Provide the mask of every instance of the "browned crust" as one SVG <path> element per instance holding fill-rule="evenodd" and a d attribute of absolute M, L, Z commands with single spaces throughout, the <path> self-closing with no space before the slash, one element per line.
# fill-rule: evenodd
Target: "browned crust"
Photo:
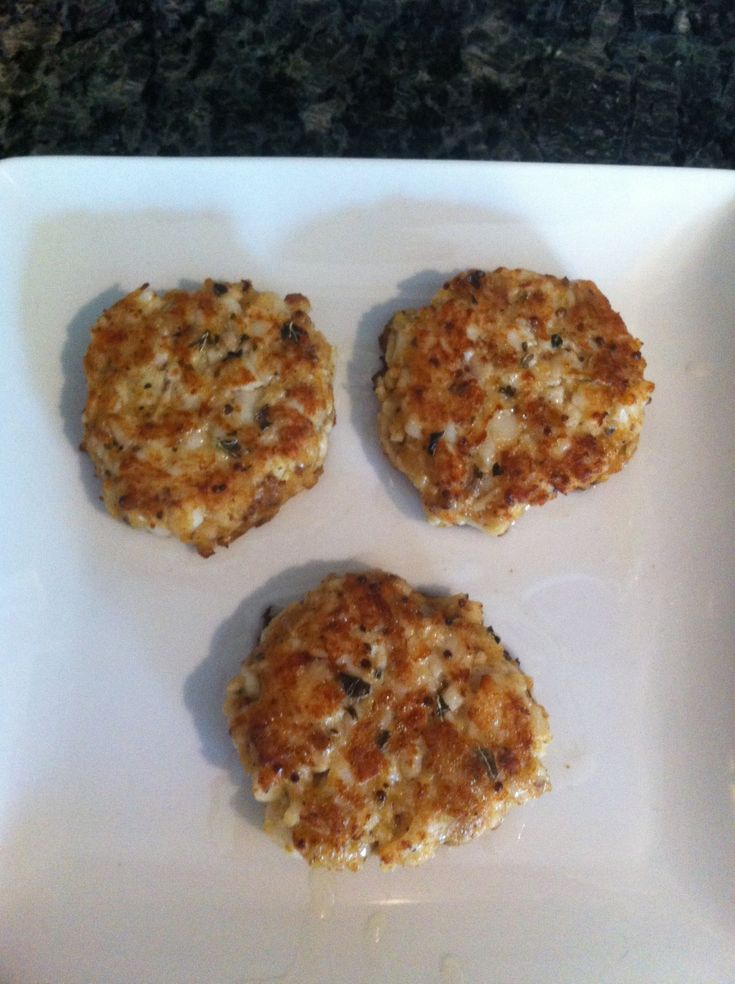
<path fill-rule="evenodd" d="M 246 531 L 269 520 L 291 496 L 314 485 L 322 471 L 325 436 L 334 421 L 332 386 L 333 351 L 309 319 L 309 300 L 300 294 L 290 294 L 281 302 L 273 295 L 257 293 L 249 281 L 229 284 L 207 280 L 200 291 L 171 291 L 158 300 L 144 285 L 104 312 L 92 329 L 92 340 L 83 362 L 90 392 L 85 409 L 82 448 L 90 454 L 102 483 L 103 500 L 110 514 L 135 526 L 168 530 L 209 557 L 217 546 L 227 546 Z M 257 416 L 238 417 L 241 402 L 257 394 Z M 190 446 L 187 439 L 201 431 L 201 446 Z M 192 510 L 204 516 L 200 525 L 193 529 Z"/>
<path fill-rule="evenodd" d="M 259 643 L 229 687 L 224 709 L 245 770 L 252 772 L 255 790 L 276 804 L 268 825 L 278 834 L 287 800 L 296 798 L 301 806 L 298 822 L 287 831 L 287 844 L 313 863 L 336 867 L 357 867 L 372 849 L 387 866 L 426 860 L 441 842 L 458 844 L 499 823 L 510 805 L 541 794 L 549 785 L 538 759 L 548 738 L 545 712 L 530 696 L 531 683 L 482 622 L 482 607 L 465 596 L 427 597 L 393 575 L 374 571 L 331 578 L 268 623 Z M 450 711 L 439 695 L 461 693 L 462 705 Z M 420 755 L 423 762 L 414 775 L 411 763 Z M 246 683 L 256 677 L 257 695 Z"/>
<path fill-rule="evenodd" d="M 379 424 L 381 441 L 388 458 L 418 486 L 429 517 L 444 524 L 468 522 L 494 533 L 503 532 L 526 506 L 542 504 L 555 495 L 599 483 L 621 468 L 636 450 L 642 416 L 624 427 L 611 417 L 619 408 L 638 408 L 648 401 L 654 385 L 645 380 L 641 343 L 630 335 L 624 323 L 594 283 L 501 268 L 490 273 L 471 269 L 447 282 L 427 308 L 398 312 L 379 337 L 384 363 L 374 382 L 381 405 Z M 492 415 L 502 410 L 512 410 L 523 438 L 498 448 L 491 473 L 478 457 Z M 563 377 L 565 403 L 558 407 L 544 392 L 539 380 L 562 355 L 567 363 Z M 567 402 L 584 389 L 584 426 L 571 427 Z M 396 436 L 396 426 L 412 415 L 422 423 L 421 438 Z M 525 333 L 522 350 L 509 342 L 510 332 L 521 324 Z M 448 420 L 457 428 L 456 442 L 443 439 Z M 391 343 L 401 340 L 400 353 L 391 357 Z M 513 385 L 502 387 L 502 378 L 513 379 Z M 566 450 L 558 454 L 559 442 L 566 441 Z M 471 339 L 467 331 L 479 331 L 479 338 Z"/>

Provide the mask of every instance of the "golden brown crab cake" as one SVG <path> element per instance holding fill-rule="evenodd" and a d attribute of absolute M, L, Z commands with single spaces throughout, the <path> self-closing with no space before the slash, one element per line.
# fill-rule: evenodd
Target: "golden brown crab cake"
<path fill-rule="evenodd" d="M 250 528 L 268 521 L 291 496 L 314 485 L 321 474 L 329 433 L 335 419 L 332 386 L 335 352 L 309 319 L 310 302 L 302 294 L 278 295 L 254 290 L 250 282 L 224 283 L 207 280 L 199 291 L 174 290 L 160 297 L 146 284 L 104 312 L 93 327 L 91 343 L 84 361 L 88 385 L 82 448 L 88 452 L 101 479 L 103 499 L 109 512 L 133 526 L 175 535 L 209 557 L 217 546 L 226 546 Z"/>
<path fill-rule="evenodd" d="M 265 627 L 259 642 L 228 687 L 224 710 L 244 768 L 252 775 L 254 797 L 267 803 L 266 829 L 313 864 L 334 868 L 358 868 L 373 850 L 385 867 L 421 863 L 433 855 L 440 844 L 458 845 L 499 824 L 509 807 L 541 794 L 550 787 L 540 758 L 550 737 L 546 712 L 531 696 L 532 683 L 483 622 L 483 606 L 464 595 L 433 597 L 420 593 L 399 577 L 375 570 L 365 574 L 330 575 L 302 600 L 287 607 Z"/>
<path fill-rule="evenodd" d="M 492 534 L 502 534 L 529 505 L 540 505 L 556 495 L 600 483 L 622 467 L 636 449 L 646 406 L 654 387 L 642 377 L 645 365 L 640 346 L 594 283 L 501 268 L 489 273 L 473 270 L 457 276 L 445 284 L 426 308 L 397 312 L 380 336 L 385 365 L 374 381 L 379 403 L 379 437 L 389 459 L 418 489 L 429 521 L 438 525 L 473 525 Z"/>

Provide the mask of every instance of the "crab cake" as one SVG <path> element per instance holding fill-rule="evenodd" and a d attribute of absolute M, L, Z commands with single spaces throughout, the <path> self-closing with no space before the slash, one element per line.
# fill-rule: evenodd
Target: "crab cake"
<path fill-rule="evenodd" d="M 640 342 L 633 337 L 594 283 L 501 268 L 489 273 L 473 270 L 457 276 L 445 284 L 426 308 L 398 312 L 380 336 L 385 365 L 374 381 L 379 403 L 379 437 L 389 459 L 418 489 L 429 521 L 438 525 L 472 525 L 498 536 L 529 506 L 542 504 L 556 495 L 600 483 L 622 467 L 636 450 L 646 405 L 654 387 L 642 377 L 645 366 Z"/>
<path fill-rule="evenodd" d="M 540 757 L 549 738 L 546 711 L 531 697 L 531 682 L 490 629 L 483 626 L 483 606 L 464 595 L 433 597 L 419 593 L 398 577 L 377 570 L 366 574 L 331 575 L 301 601 L 286 608 L 264 628 L 260 641 L 228 688 L 224 710 L 244 768 L 252 774 L 254 797 L 267 803 L 266 829 L 313 864 L 334 868 L 358 868 L 372 850 L 386 867 L 421 863 L 433 855 L 440 844 L 458 845 L 499 824 L 509 807 L 541 794 L 550 787 Z"/>
<path fill-rule="evenodd" d="M 249 281 L 222 283 L 207 280 L 199 291 L 174 290 L 160 297 L 146 284 L 105 311 L 93 327 L 91 343 L 84 361 L 88 387 L 82 448 L 88 452 L 101 479 L 103 499 L 110 514 L 134 526 L 169 534 L 194 545 L 201 556 L 211 556 L 216 546 L 226 546 L 250 528 L 268 521 L 291 496 L 316 484 L 326 454 L 328 434 L 335 420 L 332 388 L 334 351 L 309 319 L 310 301 L 298 293 L 279 299 L 275 294 L 255 291 Z"/>

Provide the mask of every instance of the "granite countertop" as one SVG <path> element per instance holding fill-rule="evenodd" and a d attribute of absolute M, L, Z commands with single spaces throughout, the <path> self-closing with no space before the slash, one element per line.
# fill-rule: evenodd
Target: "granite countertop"
<path fill-rule="evenodd" d="M 735 2 L 729 0 L 452 0 L 152 0 L 23 0 L 0 6 L 0 156 L 61 153 L 140 154 L 318 155 L 610 162 L 729 167 L 735 166 Z"/>

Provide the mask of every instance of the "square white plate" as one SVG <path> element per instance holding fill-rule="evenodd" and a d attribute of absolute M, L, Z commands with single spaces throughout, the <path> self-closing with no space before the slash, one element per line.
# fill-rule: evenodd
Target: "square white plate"
<path fill-rule="evenodd" d="M 733 515 L 735 316 L 735 173 L 545 165 L 283 160 L 20 159 L 0 164 L 0 434 L 2 542 L 0 553 L 0 978 L 5 982 L 291 982 L 295 984 L 657 982 L 735 981 Z M 265 606 L 297 597 L 328 573 L 368 565 L 394 570 L 417 585 L 468 591 L 532 677 L 555 734 L 548 758 L 554 792 L 510 815 L 501 829 L 414 870 L 317 875 L 269 841 L 230 744 L 221 710 L 224 686 L 254 642 Z M 636 457 L 605 485 L 528 512 L 502 540 L 467 529 L 435 529 L 424 521 L 414 490 L 385 461 L 377 445 L 370 377 L 378 366 L 377 335 L 394 309 L 424 303 L 448 275 L 462 268 L 502 265 L 594 279 L 640 338 L 656 388 Z M 323 477 L 315 489 L 291 500 L 274 520 L 206 561 L 174 540 L 157 539 L 114 522 L 102 511 L 90 463 L 78 450 L 85 389 L 81 365 L 91 324 L 105 307 L 145 280 L 162 290 L 211 276 L 311 297 L 315 322 L 339 348 L 336 424 Z"/>

